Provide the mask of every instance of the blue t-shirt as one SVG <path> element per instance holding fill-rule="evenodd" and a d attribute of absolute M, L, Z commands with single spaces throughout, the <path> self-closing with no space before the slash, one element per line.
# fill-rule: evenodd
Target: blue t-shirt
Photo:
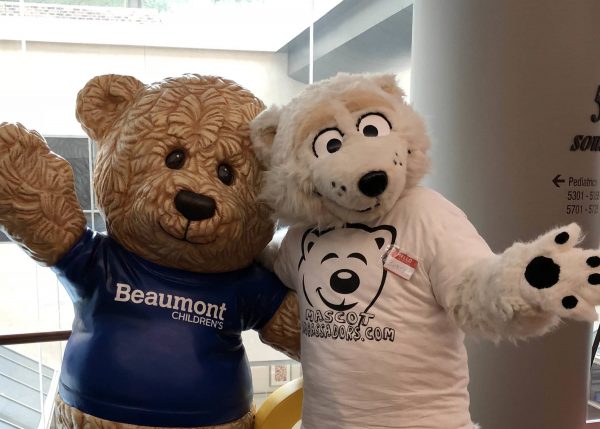
<path fill-rule="evenodd" d="M 238 419 L 248 412 L 252 403 L 251 374 L 241 337 L 241 330 L 262 328 L 278 309 L 287 292 L 275 275 L 255 264 L 237 271 L 219 274 L 200 274 L 159 266 L 130 253 L 112 239 L 88 229 L 70 251 L 53 268 L 72 299 L 76 310 L 73 331 L 66 348 L 59 389 L 61 397 L 66 403 L 86 413 L 109 420 L 147 426 L 187 427 L 216 425 Z"/>

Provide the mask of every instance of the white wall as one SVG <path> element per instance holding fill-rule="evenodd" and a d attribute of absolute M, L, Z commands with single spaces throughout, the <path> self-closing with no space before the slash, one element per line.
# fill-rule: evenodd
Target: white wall
<path fill-rule="evenodd" d="M 161 48 L 91 45 L 28 42 L 24 51 L 18 41 L 0 41 L 0 121 L 19 122 L 46 135 L 83 135 L 74 115 L 76 95 L 89 79 L 97 75 L 111 73 L 133 75 L 147 84 L 168 77 L 186 73 L 213 74 L 234 80 L 251 91 L 267 104 L 286 102 L 305 85 L 287 77 L 287 54 L 252 52 Z"/>

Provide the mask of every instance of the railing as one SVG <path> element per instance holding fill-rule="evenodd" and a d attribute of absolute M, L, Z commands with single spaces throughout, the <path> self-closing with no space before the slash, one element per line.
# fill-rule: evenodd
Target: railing
<path fill-rule="evenodd" d="M 71 334 L 70 329 L 65 331 L 56 331 L 40 332 L 4 335 L 0 335 L 0 346 L 27 344 L 47 342 L 64 341 L 68 340 Z"/>
<path fill-rule="evenodd" d="M 254 401 L 257 409 L 267 397 L 271 393 L 278 387 L 293 378 L 301 376 L 300 364 L 292 360 L 275 359 L 277 360 L 254 360 L 250 362 L 254 387 Z M 38 363 L 29 362 L 30 371 L 37 366 L 39 375 L 40 401 L 28 406 L 28 412 L 32 413 L 35 411 L 41 415 L 36 429 L 53 429 L 53 412 L 54 398 L 57 392 L 60 369 L 54 369 L 53 375 L 45 374 L 44 391 L 42 393 L 42 361 L 40 352 L 40 358 Z M 67 341 L 71 334 L 71 330 L 56 330 L 58 331 L 35 332 L 5 335 L 0 335 L 0 346 L 9 346 L 33 344 L 47 343 Z M 30 377 L 28 382 L 24 382 L 9 369 L 5 374 L 0 371 L 0 382 L 4 379 L 11 386 L 17 384 L 23 389 L 31 391 L 38 383 Z M 24 425 L 28 428 L 13 424 L 9 421 L 3 422 L 0 414 L 0 427 L 8 427 L 20 429 L 31 429 L 32 424 Z M 18 396 L 4 397 L 12 405 L 19 404 Z M 24 370 L 24 366 L 14 360 L 8 368 L 19 366 L 18 373 Z"/>
<path fill-rule="evenodd" d="M 54 399 L 58 386 L 58 379 L 60 371 L 43 364 L 42 351 L 42 344 L 67 340 L 71 333 L 70 331 L 51 331 L 4 335 L 0 335 L 0 346 L 17 346 L 16 349 L 4 347 L 0 350 L 0 383 L 2 387 L 0 397 L 2 414 L 0 416 L 0 427 L 7 427 L 17 429 L 51 429 L 53 425 L 53 413 Z M 38 359 L 30 353 L 22 354 L 19 350 L 20 346 L 25 346 L 38 343 L 39 351 Z"/>

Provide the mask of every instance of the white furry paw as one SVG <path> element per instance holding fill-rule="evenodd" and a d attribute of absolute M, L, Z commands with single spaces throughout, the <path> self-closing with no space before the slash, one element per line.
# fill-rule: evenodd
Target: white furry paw
<path fill-rule="evenodd" d="M 575 223 L 549 232 L 532 242 L 521 247 L 520 251 L 524 252 L 528 262 L 525 268 L 521 285 L 522 296 L 531 303 L 538 305 L 544 310 L 565 318 L 590 321 L 597 320 L 598 316 L 595 309 L 595 305 L 600 305 L 600 251 L 583 249 L 575 247 L 579 242 L 581 237 L 581 228 Z"/>

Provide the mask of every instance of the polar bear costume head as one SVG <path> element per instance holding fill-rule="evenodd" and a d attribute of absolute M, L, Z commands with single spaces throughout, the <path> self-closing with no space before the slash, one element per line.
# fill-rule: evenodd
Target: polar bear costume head
<path fill-rule="evenodd" d="M 406 102 L 404 93 L 398 86 L 394 75 L 363 75 L 339 74 L 334 77 L 309 86 L 288 104 L 282 107 L 274 106 L 263 112 L 251 123 L 251 136 L 257 156 L 267 169 L 261 198 L 275 208 L 280 219 L 289 224 L 315 224 L 321 227 L 339 225 L 349 222 L 369 222 L 388 212 L 405 190 L 416 185 L 428 170 L 429 160 L 426 152 L 430 145 L 422 120 Z"/>

